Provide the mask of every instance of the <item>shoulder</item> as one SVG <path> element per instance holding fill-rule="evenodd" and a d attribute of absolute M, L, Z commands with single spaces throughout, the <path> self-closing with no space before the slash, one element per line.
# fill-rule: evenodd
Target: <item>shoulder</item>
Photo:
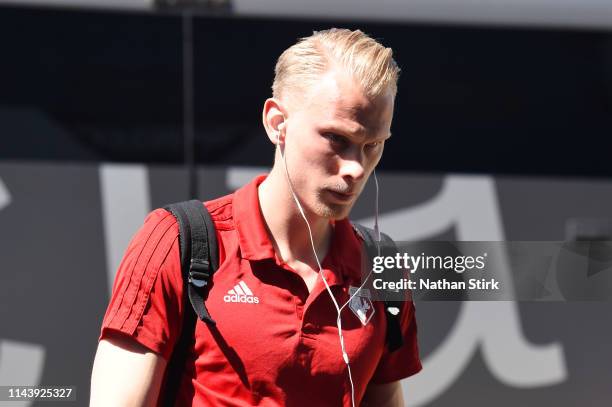
<path fill-rule="evenodd" d="M 153 263 L 163 262 L 177 240 L 179 233 L 179 228 L 176 218 L 169 212 L 162 208 L 158 208 L 149 213 L 145 218 L 143 224 L 133 237 L 129 245 L 126 253 L 126 257 L 134 257 L 138 262 L 147 264 L 156 259 Z"/>
<path fill-rule="evenodd" d="M 169 212 L 161 207 L 152 211 L 146 216 L 142 225 L 133 236 L 125 252 L 116 274 L 115 285 L 113 289 L 113 295 L 118 294 L 129 286 L 138 284 L 139 291 L 151 285 L 156 278 L 162 266 L 176 266 L 173 261 L 179 258 L 178 254 L 179 246 L 178 242 L 179 228 L 176 218 Z"/>
<path fill-rule="evenodd" d="M 206 208 L 210 214 L 216 228 L 222 230 L 228 230 L 233 229 L 234 225 L 233 211 L 233 207 L 235 192 L 212 200 L 203 202 Z"/>

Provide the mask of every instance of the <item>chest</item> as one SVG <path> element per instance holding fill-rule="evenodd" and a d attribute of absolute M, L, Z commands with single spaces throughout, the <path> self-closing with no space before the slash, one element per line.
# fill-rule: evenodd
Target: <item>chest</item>
<path fill-rule="evenodd" d="M 196 328 L 195 349 L 197 380 L 214 388 L 221 379 L 222 386 L 236 386 L 237 391 L 246 388 L 257 394 L 281 393 L 286 394 L 300 394 L 301 387 L 322 386 L 338 393 L 338 398 L 346 389 L 346 366 L 343 361 L 336 322 L 337 312 L 326 289 L 320 279 L 312 281 L 280 268 L 272 262 L 253 262 L 237 260 L 223 265 L 215 274 L 206 304 L 216 324 L 215 328 L 199 322 Z M 352 374 L 357 386 L 365 386 L 374 373 L 384 347 L 385 323 L 381 304 L 373 303 L 374 315 L 365 326 L 347 305 L 343 310 L 341 316 L 345 346 L 350 359 Z M 332 293 L 341 306 L 349 299 L 350 279 L 331 286 Z M 295 391 L 287 391 L 294 386 L 300 387 Z"/>

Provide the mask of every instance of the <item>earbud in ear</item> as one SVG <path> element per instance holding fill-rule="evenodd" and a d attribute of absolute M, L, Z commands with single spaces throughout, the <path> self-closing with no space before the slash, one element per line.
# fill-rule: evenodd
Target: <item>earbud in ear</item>
<path fill-rule="evenodd" d="M 278 125 L 276 133 L 277 139 L 277 143 L 280 144 L 280 136 L 282 131 L 285 126 L 285 123 L 283 122 Z"/>
<path fill-rule="evenodd" d="M 285 127 L 286 123 L 285 122 L 285 118 L 283 115 L 283 122 L 279 123 L 277 127 L 276 133 L 277 141 L 277 145 L 280 145 L 280 136 L 282 131 Z"/>

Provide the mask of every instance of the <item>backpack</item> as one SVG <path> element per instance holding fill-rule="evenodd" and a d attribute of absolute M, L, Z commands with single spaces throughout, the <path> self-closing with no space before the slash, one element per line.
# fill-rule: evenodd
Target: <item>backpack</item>
<path fill-rule="evenodd" d="M 187 294 L 183 296 L 184 310 L 183 322 L 180 336 L 175 346 L 165 374 L 162 406 L 174 406 L 180 384 L 180 380 L 190 346 L 193 341 L 197 319 L 211 325 L 216 325 L 206 307 L 207 290 L 213 274 L 219 268 L 218 245 L 214 223 L 208 211 L 200 200 L 190 200 L 167 205 L 164 208 L 175 216 L 179 225 L 179 236 L 181 267 L 184 289 Z M 402 346 L 403 342 L 400 324 L 400 315 L 398 311 L 401 307 L 401 302 L 395 301 L 384 301 L 387 325 L 386 334 L 386 343 L 389 351 L 393 352 Z M 366 252 L 371 259 L 377 254 L 377 248 L 375 236 L 375 231 L 362 225 L 353 223 L 353 227 L 363 239 Z M 390 237 L 381 233 L 384 243 L 394 245 Z M 191 308 L 195 312 L 187 312 Z"/>

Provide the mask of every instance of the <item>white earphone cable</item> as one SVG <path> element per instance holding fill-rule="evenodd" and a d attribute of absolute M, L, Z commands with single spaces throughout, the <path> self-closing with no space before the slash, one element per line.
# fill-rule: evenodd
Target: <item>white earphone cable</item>
<path fill-rule="evenodd" d="M 293 198 L 301 215 L 304 220 L 308 230 L 311 245 L 316 262 L 319 269 L 319 273 L 337 312 L 337 325 L 340 344 L 343 359 L 346 364 L 351 388 L 351 396 L 352 406 L 355 407 L 355 394 L 349 357 L 345 347 L 343 334 L 342 333 L 341 312 L 352 300 L 359 292 L 368 280 L 373 271 L 371 270 L 358 288 L 341 307 L 339 306 L 324 275 L 320 261 L 316 251 L 312 235 L 312 231 L 301 204 L 294 191 L 292 183 L 289 174 L 286 162 L 286 157 L 280 144 L 280 129 L 277 133 L 277 147 L 279 148 L 288 184 Z M 378 226 L 378 204 L 379 190 L 375 170 L 374 175 L 376 190 L 375 217 L 375 223 L 374 228 L 377 240 L 377 245 L 378 253 L 380 256 L 380 232 Z"/>

